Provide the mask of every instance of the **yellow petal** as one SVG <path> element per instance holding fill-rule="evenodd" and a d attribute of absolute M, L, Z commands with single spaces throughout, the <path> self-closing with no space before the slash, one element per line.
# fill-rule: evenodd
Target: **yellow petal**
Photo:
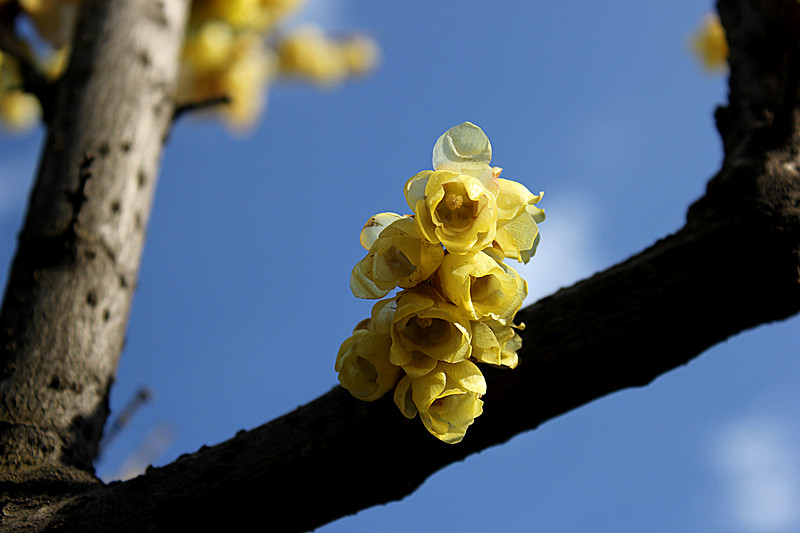
<path fill-rule="evenodd" d="M 364 226 L 360 235 L 360 243 L 365 249 L 369 250 L 382 231 L 397 220 L 404 217 L 395 213 L 386 212 L 388 213 L 379 213 L 370 218 Z"/>
<path fill-rule="evenodd" d="M 379 333 L 389 335 L 390 333 L 392 321 L 396 310 L 396 297 L 379 301 L 373 306 L 371 316 L 371 325 L 373 330 Z"/>
<path fill-rule="evenodd" d="M 406 374 L 413 379 L 416 379 L 424 376 L 431 372 L 437 366 L 438 361 L 420 352 L 413 352 L 411 360 L 408 364 L 402 367 Z"/>
<path fill-rule="evenodd" d="M 404 187 L 404 192 L 407 203 L 410 209 L 416 213 L 419 202 L 423 202 L 425 198 L 427 184 L 430 177 L 433 173 L 433 171 L 427 170 L 419 173 L 414 176 L 407 181 Z"/>
<path fill-rule="evenodd" d="M 472 392 L 481 395 L 486 393 L 486 382 L 484 377 L 478 367 L 473 363 L 469 361 L 463 361 L 455 364 L 443 363 L 439 363 L 439 366 L 445 374 L 448 387 L 455 386 L 462 390 Z"/>
<path fill-rule="evenodd" d="M 418 410 L 412 398 L 411 389 L 412 381 L 409 376 L 404 376 L 397 384 L 393 397 L 395 403 L 405 417 L 411 419 L 417 415 Z"/>
<path fill-rule="evenodd" d="M 467 174 L 473 171 L 483 172 L 489 165 L 492 155 L 492 149 L 488 138 L 479 127 L 469 122 L 465 122 L 449 129 L 437 139 L 433 151 L 433 169 L 438 170 L 450 170 L 462 174 Z"/>
<path fill-rule="evenodd" d="M 520 183 L 510 180 L 498 178 L 499 191 L 497 195 L 497 200 L 498 218 L 501 220 L 510 220 L 526 209 L 527 206 L 537 203 L 541 200 L 543 194 L 535 195 L 528 190 L 525 186 Z"/>
<path fill-rule="evenodd" d="M 390 292 L 390 289 L 385 290 L 378 288 L 376 284 L 371 280 L 365 272 L 370 270 L 372 258 L 368 257 L 356 264 L 351 273 L 350 282 L 350 287 L 353 294 L 356 298 L 373 299 L 381 298 Z"/>
<path fill-rule="evenodd" d="M 445 388 L 446 377 L 443 371 L 433 371 L 418 379 L 412 379 L 411 390 L 414 403 L 419 411 L 427 411 L 430 406 L 440 395 Z"/>

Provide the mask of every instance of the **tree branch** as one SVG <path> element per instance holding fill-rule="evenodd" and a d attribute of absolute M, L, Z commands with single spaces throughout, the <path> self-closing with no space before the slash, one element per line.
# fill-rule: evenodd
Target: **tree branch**
<path fill-rule="evenodd" d="M 709 347 L 753 326 L 788 317 L 800 311 L 800 178 L 797 156 L 800 151 L 800 134 L 796 129 L 800 30 L 800 5 L 793 1 L 722 0 L 719 7 L 731 41 L 731 102 L 716 115 L 727 153 L 721 170 L 710 182 L 706 194 L 691 207 L 684 228 L 624 262 L 523 309 L 517 318 L 526 323 L 520 368 L 510 371 L 494 368 L 486 372 L 488 391 L 485 411 L 460 445 L 446 445 L 429 436 L 420 423 L 402 418 L 388 396 L 372 403 L 360 402 L 338 387 L 316 400 L 272 422 L 213 447 L 205 448 L 128 482 L 78 488 L 49 513 L 49 529 L 61 531 L 131 531 L 244 525 L 260 518 L 274 524 L 289 523 L 285 531 L 306 531 L 364 508 L 405 497 L 435 471 L 615 390 L 648 384 L 658 376 L 689 361 Z M 15 486 L 34 493 L 34 481 Z"/>

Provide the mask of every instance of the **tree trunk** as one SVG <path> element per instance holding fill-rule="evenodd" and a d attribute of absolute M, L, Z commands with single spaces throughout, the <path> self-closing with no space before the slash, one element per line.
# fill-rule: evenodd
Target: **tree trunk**
<path fill-rule="evenodd" d="M 124 340 L 164 138 L 171 125 L 174 105 L 172 97 L 189 0 L 83 0 L 71 64 L 56 88 L 53 112 L 38 173 L 0 313 L 0 448 L 2 452 L 2 481 L 15 483 L 47 476 L 54 479 L 95 483 L 92 466 L 108 411 L 108 397 Z"/>
<path fill-rule="evenodd" d="M 730 103 L 716 114 L 725 149 L 723 167 L 709 183 L 706 194 L 690 208 L 685 227 L 626 261 L 524 309 L 517 317 L 526 324 L 520 367 L 512 372 L 495 369 L 486 372 L 492 403 L 460 445 L 446 445 L 430 437 L 419 422 L 399 417 L 390 397 L 364 404 L 339 388 L 277 420 L 123 483 L 47 484 L 46 465 L 60 476 L 70 468 L 86 473 L 105 415 L 105 400 L 122 335 L 141 239 L 135 213 L 143 221 L 160 143 L 154 141 L 153 165 L 139 168 L 124 156 L 145 141 L 162 137 L 169 119 L 155 112 L 159 100 L 147 90 L 128 97 L 135 83 L 119 86 L 125 102 L 150 103 L 113 117 L 118 133 L 96 136 L 109 116 L 99 112 L 79 123 L 56 119 L 48 141 L 48 155 L 58 147 L 63 151 L 45 158 L 30 213 L 50 212 L 47 224 L 31 213 L 23 233 L 2 316 L 6 373 L 3 442 L 12 453 L 3 474 L 7 522 L 26 532 L 24 518 L 36 515 L 49 531 L 139 531 L 244 526 L 252 523 L 289 524 L 285 531 L 306 531 L 366 507 L 405 497 L 436 470 L 615 390 L 645 384 L 737 332 L 800 312 L 800 133 L 797 128 L 800 69 L 800 5 L 793 1 L 723 0 L 718 5 L 731 45 Z M 82 101 L 71 82 L 83 92 L 86 60 L 102 71 L 99 48 L 71 72 L 60 93 L 61 102 Z M 152 77 L 161 70 L 153 57 L 146 66 L 132 36 L 122 48 L 113 48 Z M 140 14 L 141 26 L 160 27 L 154 18 Z M 40 468 L 30 477 L 21 476 L 23 463 Z M 179 16 L 170 14 L 166 28 L 177 29 Z M 140 168 L 145 168 L 144 192 L 138 191 Z M 78 145 L 67 159 L 62 153 L 73 141 Z M 121 250 L 135 236 L 135 252 Z M 106 176 L 114 156 L 115 179 Z M 157 135 L 141 133 L 148 127 L 159 127 Z"/>

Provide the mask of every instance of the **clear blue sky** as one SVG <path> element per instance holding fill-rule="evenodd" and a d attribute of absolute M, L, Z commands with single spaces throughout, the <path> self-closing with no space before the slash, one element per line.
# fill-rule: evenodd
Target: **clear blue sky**
<path fill-rule="evenodd" d="M 494 164 L 535 192 L 544 189 L 547 216 L 537 257 L 521 272 L 528 279 L 534 300 L 628 257 L 681 226 L 689 203 L 700 196 L 721 161 L 721 147 L 711 119 L 714 108 L 725 101 L 725 78 L 704 73 L 689 53 L 688 38 L 712 3 L 683 1 L 311 0 L 307 16 L 337 31 L 366 30 L 383 46 L 383 61 L 372 77 L 328 92 L 285 82 L 272 87 L 265 119 L 247 139 L 231 136 L 217 121 L 184 120 L 171 137 L 164 160 L 126 346 L 110 403 L 118 411 L 143 384 L 155 391 L 155 401 L 143 407 L 97 466 L 105 480 L 118 476 L 137 448 L 151 446 L 150 460 L 158 465 L 266 422 L 328 391 L 337 382 L 333 366 L 338 346 L 371 308 L 371 302 L 354 299 L 347 286 L 352 266 L 365 255 L 357 240 L 362 225 L 372 214 L 384 211 L 407 212 L 401 188 L 410 176 L 429 167 L 433 142 L 447 128 L 468 119 L 482 127 L 494 144 Z M 644 388 L 611 395 L 437 473 L 406 500 L 371 509 L 321 528 L 322 533 L 362 531 L 735 532 L 800 531 L 800 425 L 798 319 L 741 334 Z M 36 132 L 20 137 L 0 136 L 0 282 L 4 282 L 42 134 Z M 491 387 L 485 405 L 491 410 Z"/>

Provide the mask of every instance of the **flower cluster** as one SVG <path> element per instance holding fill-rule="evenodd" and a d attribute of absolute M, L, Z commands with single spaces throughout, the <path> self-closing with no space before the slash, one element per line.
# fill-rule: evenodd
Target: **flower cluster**
<path fill-rule="evenodd" d="M 375 67 L 379 55 L 377 45 L 364 36 L 329 37 L 319 28 L 301 27 L 289 33 L 279 31 L 281 23 L 297 10 L 304 0 L 193 0 L 183 50 L 175 99 L 178 106 L 208 108 L 219 114 L 231 128 L 239 130 L 252 126 L 264 111 L 268 87 L 280 78 L 298 79 L 324 86 L 337 85 L 350 77 L 367 73 Z M 0 24 L 15 28 L 15 17 L 20 16 L 30 20 L 47 47 L 37 46 L 39 57 L 33 52 L 33 46 L 22 36 L 14 36 L 14 51 L 0 51 L 0 118 L 10 129 L 25 130 L 35 125 L 42 113 L 36 95 L 25 91 L 26 82 L 22 66 L 31 68 L 50 82 L 60 76 L 66 64 L 80 0 L 0 0 Z"/>
<path fill-rule="evenodd" d="M 230 127 L 242 129 L 251 126 L 264 110 L 266 99 L 267 87 L 281 77 L 300 77 L 316 83 L 329 85 L 340 83 L 353 74 L 362 74 L 374 68 L 377 60 L 377 46 L 365 37 L 338 39 L 329 38 L 320 28 L 302 28 L 282 36 L 278 34 L 278 25 L 298 8 L 304 0 L 194 0 L 185 43 L 177 97 L 178 102 L 190 103 L 208 101 L 223 97 L 230 99 L 228 105 L 219 108 Z M 360 50 L 369 50 L 360 54 L 344 52 L 354 48 L 353 43 L 363 43 Z M 339 58 L 355 57 L 354 61 L 348 62 Z"/>
<path fill-rule="evenodd" d="M 371 316 L 357 325 L 352 336 L 342 343 L 335 364 L 341 385 L 361 400 L 374 401 L 394 388 L 394 402 L 406 418 L 419 416 L 429 432 L 446 443 L 460 442 L 475 418 L 481 414 L 486 383 L 477 363 L 514 368 L 518 363 L 517 351 L 522 343 L 513 320 L 527 294 L 527 283 L 503 260 L 512 259 L 528 263 L 539 242 L 538 224 L 544 220 L 544 211 L 536 206 L 543 194 L 534 195 L 520 183 L 500 178 L 501 168 L 491 166 L 491 144 L 481 129 L 467 121 L 446 131 L 437 141 L 433 151 L 433 167 L 410 178 L 404 188 L 405 198 L 414 215 L 382 213 L 371 218 L 362 230 L 360 242 L 369 252 L 352 270 L 350 285 L 355 297 L 379 300 L 396 288 L 402 289 L 392 297 L 380 300 L 373 306 Z"/>

